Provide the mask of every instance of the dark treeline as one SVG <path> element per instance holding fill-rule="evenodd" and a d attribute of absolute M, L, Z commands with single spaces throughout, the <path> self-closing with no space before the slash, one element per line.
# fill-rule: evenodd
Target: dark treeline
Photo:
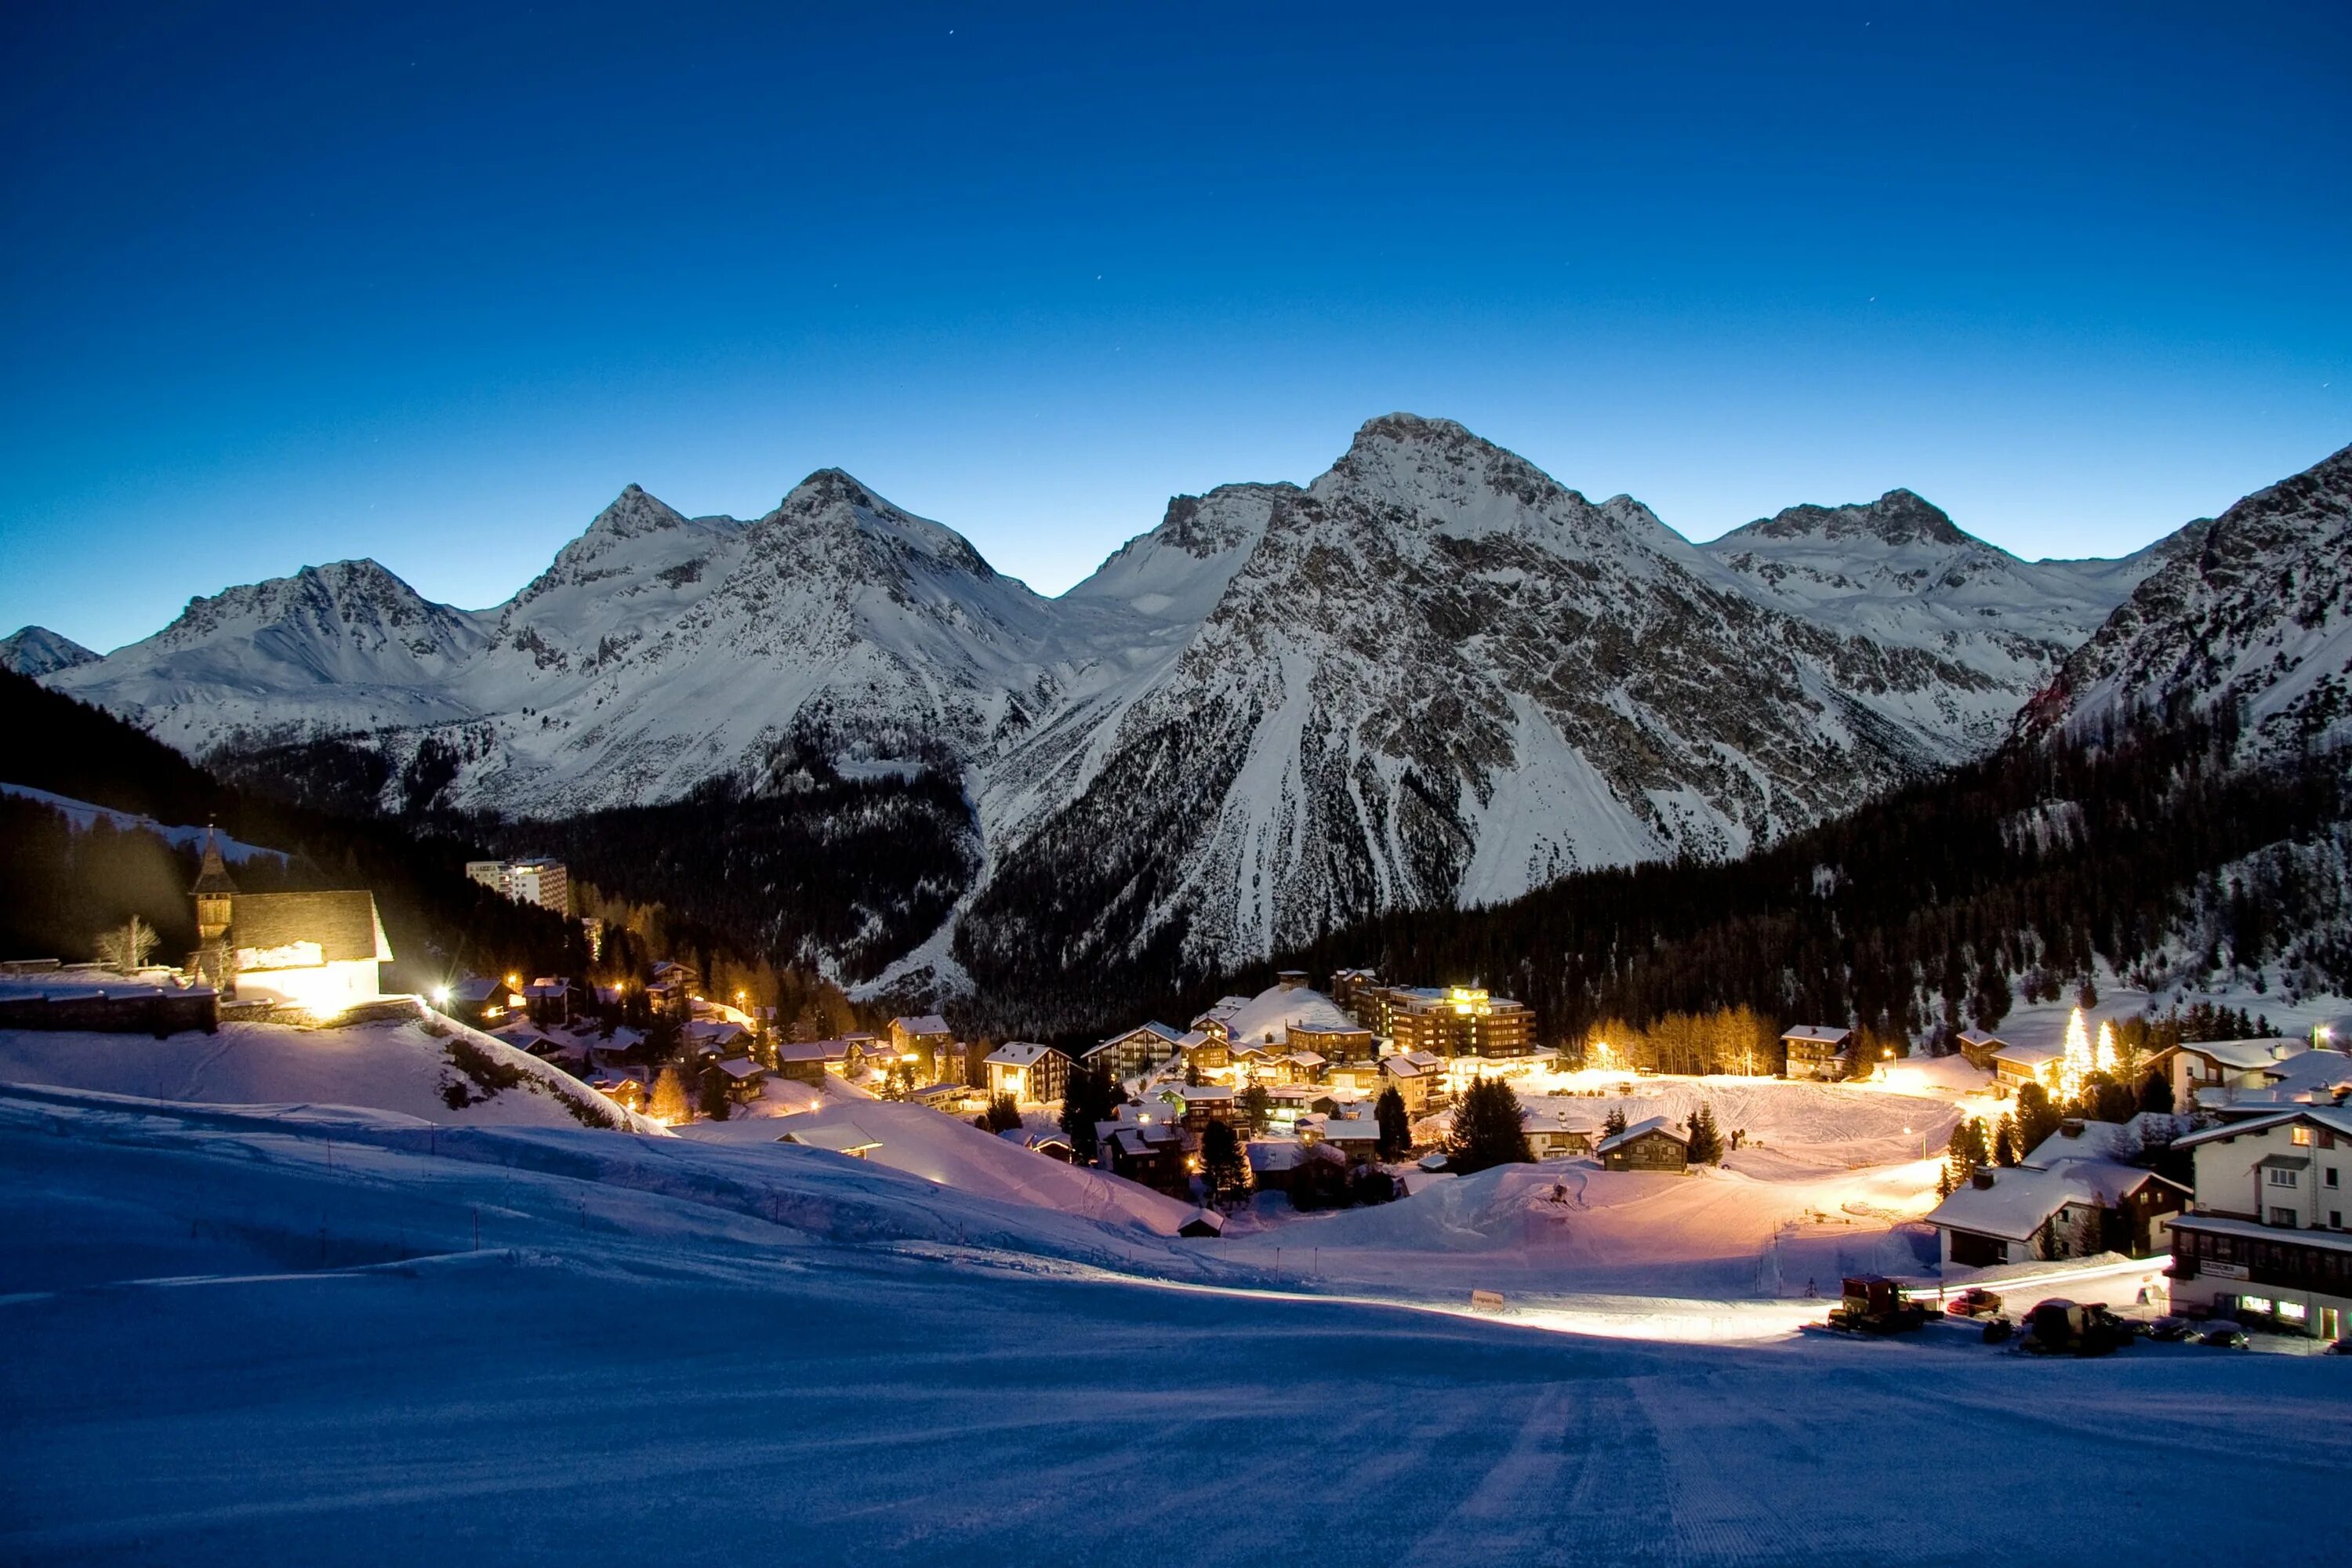
<path fill-rule="evenodd" d="M 574 874 L 637 902 L 658 904 L 711 941 L 722 940 L 777 965 L 811 967 L 820 952 L 833 955 L 839 973 L 853 981 L 866 980 L 939 928 L 978 869 L 976 841 L 959 782 L 935 772 L 845 778 L 818 753 L 809 751 L 790 772 L 791 788 L 752 791 L 732 779 L 713 780 L 678 801 L 562 818 L 478 822 L 476 830 L 510 853 L 555 856 Z"/>
<path fill-rule="evenodd" d="M 385 982 L 399 988 L 425 991 L 457 970 L 583 973 L 587 958 L 576 922 L 502 899 L 465 877 L 464 861 L 483 852 L 475 843 L 426 826 L 341 816 L 228 784 L 130 724 L 10 672 L 0 671 L 0 731 L 12 738 L 0 779 L 176 825 L 216 824 L 230 837 L 288 854 L 284 865 L 265 858 L 231 868 L 248 891 L 356 887 L 373 889 L 396 958 Z M 0 956 L 89 959 L 98 933 L 137 912 L 159 931 L 158 960 L 176 963 L 194 944 L 193 912 L 186 890 L 196 868 L 194 848 L 174 849 L 150 833 L 73 832 L 62 814 L 19 797 L 0 801 Z"/>

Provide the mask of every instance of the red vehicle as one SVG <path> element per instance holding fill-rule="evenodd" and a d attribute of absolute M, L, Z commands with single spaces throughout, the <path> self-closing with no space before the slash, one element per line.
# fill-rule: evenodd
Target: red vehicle
<path fill-rule="evenodd" d="M 1948 1301 L 1945 1310 L 1948 1315 L 1974 1319 L 1999 1313 L 2003 1300 L 1998 1294 L 1982 1288 L 1971 1287 L 1960 1291 Z"/>

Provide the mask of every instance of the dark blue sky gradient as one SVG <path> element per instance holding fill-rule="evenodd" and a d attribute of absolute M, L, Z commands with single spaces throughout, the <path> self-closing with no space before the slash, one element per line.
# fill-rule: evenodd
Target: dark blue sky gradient
<path fill-rule="evenodd" d="M 1571 8 L 1090 6 L 1057 13 L 847 7 L 751 17 L 705 6 L 158 8 L 18 3 L 0 10 L 13 92 L 1 104 L 0 629 L 37 620 L 104 650 L 157 629 L 190 595 L 320 561 L 370 553 L 434 596 L 477 607 L 506 597 L 631 479 L 687 510 L 758 514 L 814 467 L 842 465 L 898 502 L 963 530 L 999 567 L 1057 592 L 1158 517 L 1173 491 L 1319 472 L 1364 418 L 1399 408 L 1457 418 L 1596 498 L 1626 490 L 1698 539 L 1798 500 L 1843 501 L 1908 484 L 1976 532 L 2026 555 L 2122 552 L 2352 440 L 2352 7 L 1842 5 Z"/>

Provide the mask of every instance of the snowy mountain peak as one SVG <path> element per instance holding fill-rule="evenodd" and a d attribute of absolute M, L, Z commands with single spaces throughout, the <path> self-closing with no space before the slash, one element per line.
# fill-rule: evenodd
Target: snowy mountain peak
<path fill-rule="evenodd" d="M 645 490 L 633 481 L 590 523 L 587 535 L 620 540 L 639 537 L 646 533 L 683 526 L 688 520 Z"/>
<path fill-rule="evenodd" d="M 1868 538 L 1893 545 L 1921 543 L 1946 546 L 1982 545 L 1956 526 L 1945 512 L 1906 488 L 1888 490 L 1875 501 L 1828 507 L 1808 504 L 1789 508 L 1769 519 L 1760 519 L 1735 531 L 1726 538 L 1785 540 L 1808 539 L 1840 542 Z"/>
<path fill-rule="evenodd" d="M 28 625 L 0 642 L 0 668 L 23 676 L 36 678 L 97 661 L 100 656 L 67 637 L 37 625 Z"/>

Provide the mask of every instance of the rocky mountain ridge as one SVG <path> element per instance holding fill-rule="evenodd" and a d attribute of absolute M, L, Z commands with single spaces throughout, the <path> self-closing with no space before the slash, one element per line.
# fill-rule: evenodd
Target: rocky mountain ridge
<path fill-rule="evenodd" d="M 537 816 L 678 799 L 714 777 L 773 790 L 813 748 L 846 773 L 934 770 L 960 779 L 973 811 L 980 868 L 947 924 L 878 980 L 933 992 L 1154 954 L 1182 968 L 1242 962 L 1367 911 L 1506 899 L 1571 869 L 1684 855 L 1723 858 L 1842 813 L 1891 784 L 1991 749 L 2017 710 L 2165 557 L 2159 546 L 2120 563 L 2025 563 L 1971 538 L 1906 490 L 1858 508 L 1798 508 L 1696 547 L 1626 496 L 1595 503 L 1453 423 L 1398 415 L 1367 423 L 1335 467 L 1308 485 L 1241 484 L 1184 498 L 1070 593 L 1050 601 L 997 573 L 954 531 L 895 508 L 839 470 L 819 470 L 760 519 L 687 518 L 632 485 L 512 600 L 478 614 L 430 605 L 373 563 L 343 563 L 202 600 L 157 637 L 47 679 L 135 720 L 186 752 L 341 735 L 386 751 L 395 776 L 430 744 L 451 758 L 446 800 Z"/>

